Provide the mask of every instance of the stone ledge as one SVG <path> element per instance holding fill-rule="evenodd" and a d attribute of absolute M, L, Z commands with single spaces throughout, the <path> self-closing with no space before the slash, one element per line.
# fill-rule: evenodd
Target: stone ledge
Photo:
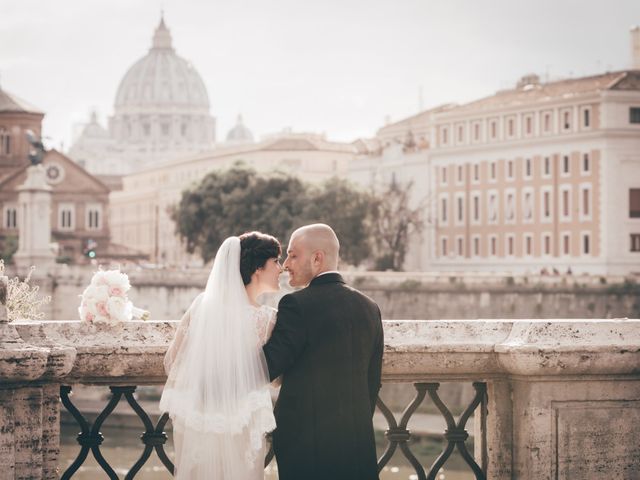
<path fill-rule="evenodd" d="M 640 375 L 640 320 L 507 320 L 385 321 L 385 352 L 383 374 L 385 380 L 399 379 L 410 380 L 480 379 L 501 376 L 578 376 L 607 374 Z M 178 321 L 134 321 L 116 325 L 98 325 L 75 321 L 24 321 L 7 324 L 19 333 L 19 341 L 3 344 L 0 350 L 0 379 L 5 382 L 44 380 L 72 382 L 156 383 L 164 379 L 162 360 Z"/>

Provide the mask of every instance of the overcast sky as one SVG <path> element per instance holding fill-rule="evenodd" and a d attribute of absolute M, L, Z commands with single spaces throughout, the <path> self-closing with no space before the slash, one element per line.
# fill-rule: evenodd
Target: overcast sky
<path fill-rule="evenodd" d="M 291 127 L 296 131 L 324 132 L 332 139 L 349 141 L 360 136 L 372 136 L 388 114 L 394 121 L 418 112 L 420 87 L 425 108 L 448 102 L 465 102 L 511 86 L 526 72 L 538 73 L 543 79 L 585 75 L 630 67 L 630 26 L 640 23 L 640 0 L 288 0 L 0 0 L 0 86 L 46 111 L 43 135 L 51 137 L 50 145 L 58 147 L 63 140 L 68 148 L 73 125 L 86 120 L 92 108 L 96 108 L 104 125 L 112 111 L 116 90 L 127 69 L 147 52 L 163 7 L 177 54 L 191 61 L 208 87 L 212 113 L 218 120 L 218 140 L 223 139 L 240 112 L 256 136 Z"/>

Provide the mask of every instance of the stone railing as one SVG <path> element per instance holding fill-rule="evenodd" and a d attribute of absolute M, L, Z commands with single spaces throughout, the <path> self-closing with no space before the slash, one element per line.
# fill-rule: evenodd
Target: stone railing
<path fill-rule="evenodd" d="M 466 438 L 465 417 L 458 424 L 439 402 L 436 384 L 445 381 L 474 382 L 477 394 L 467 411 L 476 410 L 474 452 L 468 459 L 476 465 L 476 478 L 517 479 L 639 478 L 640 474 L 640 320 L 553 320 L 537 321 L 477 320 L 473 321 L 385 321 L 384 382 L 415 383 L 417 395 L 402 419 L 394 417 L 379 404 L 381 411 L 388 415 L 388 448 L 383 457 L 392 455 L 397 447 L 413 464 L 406 419 L 427 394 L 447 419 L 446 452 L 457 448 L 462 452 Z M 76 321 L 8 322 L 0 309 L 0 391 L 0 479 L 59 478 L 58 463 L 61 385 L 82 384 L 116 386 L 114 393 L 126 396 L 129 390 L 118 387 L 161 384 L 165 381 L 162 359 L 177 322 L 130 322 L 117 326 L 95 326 Z M 417 465 L 418 478 L 435 478 L 436 470 L 429 473 Z M 148 437 L 151 447 L 162 443 L 155 432 Z"/>

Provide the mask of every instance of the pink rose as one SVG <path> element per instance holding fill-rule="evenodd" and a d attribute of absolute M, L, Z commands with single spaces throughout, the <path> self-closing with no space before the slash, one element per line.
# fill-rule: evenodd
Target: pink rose
<path fill-rule="evenodd" d="M 87 312 L 85 318 L 86 321 L 91 322 L 95 319 L 95 315 L 93 313 L 89 312 Z"/>
<path fill-rule="evenodd" d="M 109 295 L 112 296 L 124 297 L 125 296 L 125 292 L 124 291 L 121 287 L 117 286 L 111 286 L 113 287 L 109 287 Z"/>
<path fill-rule="evenodd" d="M 103 316 L 107 316 L 110 314 L 109 313 L 106 306 L 106 302 L 99 302 L 96 304 L 96 308 L 99 313 Z"/>

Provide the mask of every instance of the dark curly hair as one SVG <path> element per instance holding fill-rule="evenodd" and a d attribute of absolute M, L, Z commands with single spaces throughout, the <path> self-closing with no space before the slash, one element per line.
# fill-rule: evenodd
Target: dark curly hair
<path fill-rule="evenodd" d="M 241 248 L 240 267 L 240 271 L 244 285 L 248 285 L 254 272 L 258 269 L 264 267 L 265 263 L 271 258 L 278 258 L 282 252 L 281 246 L 278 240 L 273 236 L 259 232 L 255 231 L 245 233 L 239 236 Z"/>

